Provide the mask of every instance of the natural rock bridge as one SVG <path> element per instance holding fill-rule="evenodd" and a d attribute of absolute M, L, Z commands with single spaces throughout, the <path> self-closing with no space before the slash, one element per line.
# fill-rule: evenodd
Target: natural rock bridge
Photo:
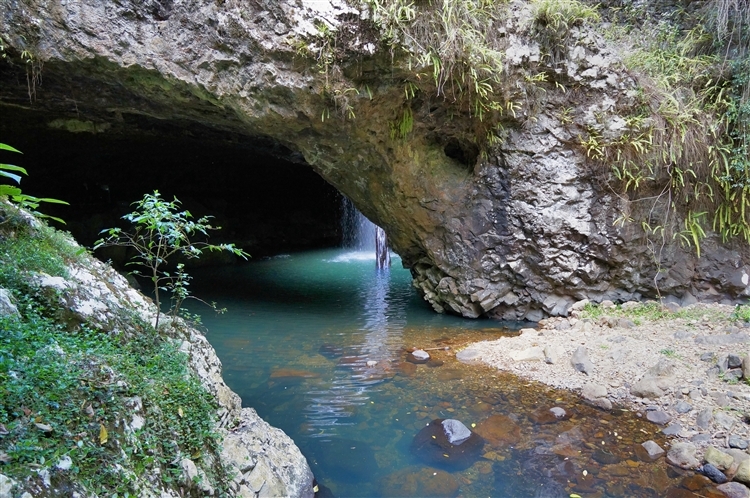
<path fill-rule="evenodd" d="M 563 315 L 576 300 L 627 300 L 660 294 L 688 302 L 695 298 L 734 299 L 750 294 L 747 248 L 720 244 L 713 237 L 704 241 L 702 259 L 670 237 L 658 252 L 650 251 L 637 224 L 614 224 L 631 209 L 628 201 L 606 186 L 575 138 L 583 127 L 597 127 L 604 134 L 617 134 L 621 127 L 618 111 L 632 106 L 634 82 L 598 37 L 582 29 L 571 32 L 575 42 L 549 70 L 558 76 L 557 84 L 524 80 L 525 68 L 542 65 L 539 46 L 528 29 L 528 5 L 514 1 L 503 32 L 508 86 L 504 100 L 514 103 L 502 122 L 501 140 L 483 154 L 467 134 L 474 117 L 452 113 L 452 99 L 433 95 L 410 96 L 405 87 L 407 68 L 379 42 L 365 15 L 340 1 L 126 0 L 115 2 L 83 1 L 1 0 L 0 29 L 7 57 L 0 61 L 0 109 L 36 113 L 47 126 L 100 134 L 149 132 L 138 127 L 144 121 L 166 123 L 174 129 L 189 129 L 197 123 L 221 137 L 233 137 L 286 160 L 307 164 L 357 205 L 366 216 L 386 229 L 392 247 L 412 271 L 415 284 L 435 309 L 464 315 L 537 320 L 547 315 Z M 332 39 L 323 37 L 320 26 L 336 34 L 336 50 L 346 55 L 340 64 L 328 65 L 321 60 Z M 393 127 L 408 107 L 413 114 L 413 127 L 404 139 L 394 135 Z"/>

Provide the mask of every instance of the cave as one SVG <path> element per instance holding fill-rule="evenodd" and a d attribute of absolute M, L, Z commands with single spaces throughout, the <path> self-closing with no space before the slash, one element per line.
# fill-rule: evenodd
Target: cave
<path fill-rule="evenodd" d="M 230 133 L 222 133 L 195 123 L 175 123 L 134 114 L 124 116 L 121 121 L 103 130 L 66 116 L 61 118 L 47 111 L 36 111 L 4 106 L 0 130 L 0 141 L 21 151 L 23 155 L 2 151 L 0 161 L 24 167 L 29 172 L 20 185 L 26 194 L 63 200 L 70 206 L 42 203 L 39 212 L 64 219 L 66 229 L 84 246 L 92 247 L 102 229 L 118 225 L 122 215 L 132 211 L 132 203 L 157 189 L 166 199 L 177 198 L 194 217 L 214 216 L 214 224 L 223 228 L 211 234 L 211 242 L 233 242 L 256 258 L 289 251 L 338 246 L 343 238 L 339 224 L 342 195 L 311 169 L 298 154 L 271 141 Z"/>

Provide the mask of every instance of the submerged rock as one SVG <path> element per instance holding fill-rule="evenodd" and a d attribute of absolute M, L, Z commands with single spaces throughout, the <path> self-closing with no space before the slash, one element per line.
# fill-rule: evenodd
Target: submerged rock
<path fill-rule="evenodd" d="M 426 364 L 430 360 L 431 356 L 426 351 L 419 349 L 408 353 L 406 359 L 409 362 L 416 364 Z"/>
<path fill-rule="evenodd" d="M 329 359 L 337 359 L 343 355 L 343 348 L 335 345 L 326 343 L 321 345 L 318 350 L 318 353 L 325 357 Z"/>
<path fill-rule="evenodd" d="M 465 469 L 472 465 L 481 455 L 484 444 L 483 439 L 476 433 L 469 431 L 469 436 L 465 438 L 466 432 L 456 424 L 459 424 L 468 430 L 462 423 L 456 420 L 448 419 L 448 430 L 446 430 L 445 419 L 435 419 L 419 432 L 414 438 L 411 444 L 411 451 L 422 460 L 429 464 L 448 469 Z M 451 444 L 450 438 L 457 442 Z"/>
<path fill-rule="evenodd" d="M 419 497 L 442 498 L 453 498 L 459 494 L 459 483 L 452 475 L 443 470 L 420 467 L 410 467 L 385 476 L 380 480 L 379 491 L 382 497 Z"/>
<path fill-rule="evenodd" d="M 511 419 L 507 416 L 503 415 L 495 414 L 477 424 L 475 431 L 490 444 L 494 446 L 505 446 L 518 444 L 521 438 L 521 428 Z"/>

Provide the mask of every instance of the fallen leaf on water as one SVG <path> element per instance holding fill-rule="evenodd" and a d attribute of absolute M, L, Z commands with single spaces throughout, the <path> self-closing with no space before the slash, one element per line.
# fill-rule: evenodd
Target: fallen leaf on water
<path fill-rule="evenodd" d="M 100 428 L 99 439 L 101 445 L 104 445 L 108 440 L 108 432 L 106 428 L 103 424 L 100 424 Z"/>

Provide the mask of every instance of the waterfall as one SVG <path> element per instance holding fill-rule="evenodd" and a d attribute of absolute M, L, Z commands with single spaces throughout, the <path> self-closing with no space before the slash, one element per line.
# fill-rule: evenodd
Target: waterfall
<path fill-rule="evenodd" d="M 381 269 L 390 267 L 390 255 L 388 250 L 386 233 L 382 228 L 375 225 L 362 214 L 347 197 L 342 196 L 342 215 L 341 224 L 343 235 L 343 248 L 352 249 L 359 252 L 370 252 L 375 251 L 377 268 Z"/>
<path fill-rule="evenodd" d="M 391 264 L 387 241 L 387 236 L 384 230 L 380 227 L 376 226 L 375 240 L 376 258 L 376 265 L 378 269 L 382 269 L 389 268 Z"/>

